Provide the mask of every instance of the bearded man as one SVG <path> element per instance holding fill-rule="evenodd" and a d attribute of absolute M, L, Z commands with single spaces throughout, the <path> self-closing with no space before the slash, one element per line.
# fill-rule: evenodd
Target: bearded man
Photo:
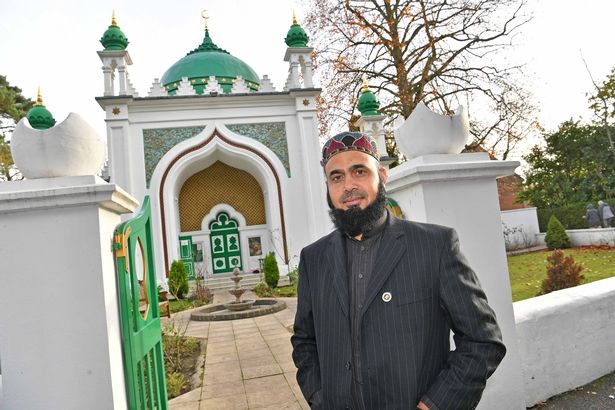
<path fill-rule="evenodd" d="M 498 325 L 476 276 L 461 253 L 455 231 L 442 226 L 399 220 L 387 211 L 385 187 L 388 172 L 380 164 L 375 141 L 363 133 L 346 132 L 332 137 L 323 147 L 321 164 L 324 169 L 331 217 L 337 229 L 302 250 L 299 268 L 298 302 L 293 335 L 291 339 L 298 383 L 311 408 L 320 409 L 473 409 L 478 404 L 487 379 L 493 373 L 505 354 Z M 450 351 L 450 330 L 454 333 L 455 350 Z"/>

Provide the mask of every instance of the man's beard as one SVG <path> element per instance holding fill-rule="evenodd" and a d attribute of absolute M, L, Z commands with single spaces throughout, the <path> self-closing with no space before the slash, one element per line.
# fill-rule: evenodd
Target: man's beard
<path fill-rule="evenodd" d="M 362 209 L 358 206 L 353 206 L 346 210 L 335 208 L 331 200 L 329 192 L 327 192 L 327 199 L 330 209 L 329 214 L 335 226 L 341 231 L 352 237 L 368 232 L 377 226 L 385 211 L 386 205 L 386 191 L 383 183 L 379 182 L 377 195 L 373 202 L 369 204 L 366 208 Z"/>

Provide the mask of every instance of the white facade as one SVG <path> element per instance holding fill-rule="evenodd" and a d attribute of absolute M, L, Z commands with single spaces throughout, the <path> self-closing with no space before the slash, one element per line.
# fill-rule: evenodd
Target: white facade
<path fill-rule="evenodd" d="M 257 268 L 258 258 L 251 257 L 243 232 L 258 233 L 262 244 L 262 258 L 269 251 L 275 252 L 284 273 L 284 266 L 297 266 L 299 253 L 303 247 L 330 231 L 331 225 L 327 212 L 325 186 L 319 163 L 320 157 L 315 100 L 320 90 L 312 88 L 296 88 L 281 92 L 238 93 L 224 94 L 167 96 L 156 79 L 152 88 L 152 96 L 140 98 L 127 95 L 107 95 L 96 98 L 106 113 L 108 144 L 108 171 L 112 182 L 123 188 L 140 201 L 148 194 L 151 198 L 155 246 L 158 250 L 156 263 L 159 283 L 165 283 L 165 273 L 173 260 L 180 259 L 179 235 L 189 235 L 205 249 L 209 249 L 208 230 L 181 232 L 178 201 L 180 190 L 188 178 L 219 161 L 231 167 L 247 172 L 256 179 L 262 190 L 265 205 L 266 223 L 260 226 L 242 226 L 241 252 L 245 270 Z M 149 136 L 157 133 L 166 135 L 157 141 L 167 145 L 153 147 Z M 277 129 L 277 139 L 268 138 L 267 127 Z M 241 134 L 244 129 L 254 130 L 252 135 Z M 312 84 L 306 81 L 298 87 Z M 291 55 L 296 49 L 288 49 Z"/>

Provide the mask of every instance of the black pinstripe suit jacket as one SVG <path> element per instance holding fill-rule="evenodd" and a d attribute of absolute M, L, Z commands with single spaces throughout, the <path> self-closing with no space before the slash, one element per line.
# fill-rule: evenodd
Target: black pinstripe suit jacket
<path fill-rule="evenodd" d="M 400 220 L 391 216 L 384 232 L 360 317 L 362 348 L 361 352 L 364 400 L 367 410 L 412 409 L 421 399 L 432 409 L 473 409 L 479 401 L 486 382 L 504 356 L 505 350 L 493 310 L 489 306 L 476 276 L 460 252 L 456 232 L 449 228 Z M 343 235 L 337 230 L 305 248 L 301 254 L 299 270 L 299 295 L 292 342 L 298 382 L 305 397 L 314 409 L 351 409 L 351 339 L 349 317 L 349 298 Z M 456 349 L 450 352 L 449 337 L 452 328 Z M 392 295 L 387 303 L 382 296 L 386 291 Z"/>

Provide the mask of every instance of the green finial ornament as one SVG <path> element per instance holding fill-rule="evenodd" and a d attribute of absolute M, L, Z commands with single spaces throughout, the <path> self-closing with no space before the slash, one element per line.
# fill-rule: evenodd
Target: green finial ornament
<path fill-rule="evenodd" d="M 52 115 L 46 108 L 43 104 L 42 93 L 39 85 L 38 92 L 37 101 L 35 105 L 28 112 L 26 116 L 29 122 L 31 127 L 35 129 L 42 130 L 50 128 L 55 125 L 56 122 Z"/>
<path fill-rule="evenodd" d="M 295 15 L 293 11 L 293 21 L 285 39 L 285 43 L 286 43 L 288 47 L 307 47 L 307 43 L 310 39 L 304 30 L 298 23 Z"/>
<path fill-rule="evenodd" d="M 376 97 L 369 89 L 368 81 L 366 76 L 364 74 L 363 78 L 363 82 L 362 93 L 360 97 L 356 108 L 360 111 L 362 116 L 366 116 L 381 115 L 378 111 L 379 107 L 379 103 Z"/>
<path fill-rule="evenodd" d="M 115 16 L 115 12 L 113 10 L 111 24 L 105 32 L 100 40 L 101 44 L 105 47 L 105 51 L 114 51 L 125 50 L 129 42 L 126 37 L 117 24 Z"/>
<path fill-rule="evenodd" d="M 229 54 L 227 51 L 217 46 L 212 40 L 209 34 L 208 28 L 206 26 L 205 31 L 205 35 L 203 41 L 199 46 L 186 54 L 188 55 L 199 52 L 206 52 L 215 51 L 224 53 Z"/>

